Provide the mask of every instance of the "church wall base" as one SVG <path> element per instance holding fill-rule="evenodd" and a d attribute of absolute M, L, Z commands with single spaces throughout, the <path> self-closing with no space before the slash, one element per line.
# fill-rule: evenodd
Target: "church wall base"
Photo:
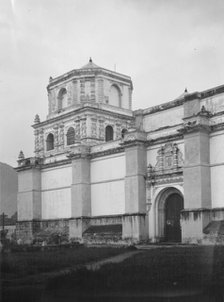
<path fill-rule="evenodd" d="M 25 244 L 32 244 L 34 240 L 34 234 L 40 231 L 41 228 L 40 221 L 18 221 L 16 224 L 16 235 L 17 241 L 22 243 Z"/>
<path fill-rule="evenodd" d="M 132 214 L 90 217 L 80 217 L 68 219 L 49 220 L 31 221 L 18 221 L 16 228 L 17 240 L 19 239 L 22 244 L 32 244 L 46 242 L 46 244 L 69 242 L 76 242 L 88 244 L 96 244 L 121 245 L 134 244 L 147 239 L 147 223 L 145 214 L 138 214 Z"/>
<path fill-rule="evenodd" d="M 203 208 L 201 209 L 196 209 L 186 210 L 182 211 L 181 215 L 182 237 L 182 243 L 195 244 L 203 244 L 207 245 L 208 244 L 214 245 L 215 244 L 224 244 L 224 208 L 219 208 L 207 209 Z"/>
<path fill-rule="evenodd" d="M 18 221 L 16 225 L 16 237 L 21 243 L 26 244 L 33 244 L 44 241 L 52 244 L 62 243 L 68 241 L 69 235 L 69 219 L 59 219 L 55 220 L 23 221 Z"/>
<path fill-rule="evenodd" d="M 199 209 L 186 209 L 182 211 L 181 216 L 182 239 L 182 243 L 195 244 L 201 244 L 204 236 L 203 231 L 204 227 L 209 223 L 210 219 L 210 209 L 207 209 L 201 208 Z"/>
<path fill-rule="evenodd" d="M 89 227 L 90 223 L 90 218 L 88 217 L 79 217 L 77 218 L 73 218 L 69 220 L 69 237 L 70 241 L 75 242 L 83 243 L 83 234 L 85 230 Z"/>
<path fill-rule="evenodd" d="M 123 215 L 122 220 L 123 231 L 122 232 L 122 239 L 126 242 L 132 244 L 140 242 L 147 239 L 147 222 L 146 215 L 144 214 L 137 213 L 135 214 L 127 214 Z"/>

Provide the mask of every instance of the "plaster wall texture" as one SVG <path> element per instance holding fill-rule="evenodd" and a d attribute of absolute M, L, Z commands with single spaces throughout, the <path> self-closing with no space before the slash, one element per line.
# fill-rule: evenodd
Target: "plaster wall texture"
<path fill-rule="evenodd" d="M 30 191 L 34 189 L 37 190 L 41 190 L 40 173 L 40 171 L 35 169 L 30 169 L 24 171 L 18 175 L 18 188 L 19 192 L 21 192 Z"/>
<path fill-rule="evenodd" d="M 209 140 L 208 133 L 201 132 L 189 134 L 185 136 L 185 157 L 184 176 L 185 208 L 194 208 L 211 207 L 211 189 L 210 178 L 209 155 Z"/>
<path fill-rule="evenodd" d="M 123 214 L 125 210 L 125 189 L 124 180 L 117 180 L 115 181 L 102 183 L 91 185 L 91 208 L 92 216 L 105 215 L 110 215 Z"/>
<path fill-rule="evenodd" d="M 145 213 L 145 206 L 146 194 L 145 179 L 147 167 L 146 149 L 144 145 L 138 145 L 125 149 L 126 159 L 126 165 L 125 188 L 125 212 L 130 214 L 131 213 L 135 213 L 140 212 Z"/>
<path fill-rule="evenodd" d="M 224 151 L 223 153 L 224 147 L 224 134 L 223 130 L 212 135 L 210 135 L 210 164 L 212 165 L 216 164 L 220 164 L 224 163 Z"/>
<path fill-rule="evenodd" d="M 66 167 L 55 168 L 44 170 L 42 172 L 41 179 L 42 195 L 41 193 L 42 199 L 42 219 L 51 219 L 66 218 L 71 217 L 71 191 L 70 187 L 72 182 L 72 170 L 70 165 Z"/>
<path fill-rule="evenodd" d="M 224 93 L 223 93 L 207 98 L 201 100 L 201 106 L 203 106 L 204 105 L 206 109 L 207 110 L 214 114 L 215 113 L 219 112 L 224 111 Z"/>
<path fill-rule="evenodd" d="M 120 179 L 125 177 L 125 158 L 123 153 L 122 155 L 116 156 L 100 158 L 101 159 L 95 159 L 91 161 L 91 183 L 99 182 L 104 181 Z"/>
<path fill-rule="evenodd" d="M 72 161 L 72 189 L 71 193 L 72 199 L 72 217 L 88 216 L 91 215 L 91 204 L 90 177 L 90 162 L 89 158 L 85 157 L 87 158 L 80 158 Z"/>
<path fill-rule="evenodd" d="M 205 234 L 203 233 L 203 229 L 207 226 L 210 221 L 211 220 L 209 211 L 205 211 L 197 210 L 196 211 L 192 211 L 184 213 L 184 215 L 182 215 L 181 223 L 182 235 L 182 242 L 185 243 L 202 243 Z"/>
<path fill-rule="evenodd" d="M 65 189 L 61 189 L 53 190 L 42 192 L 42 219 L 53 219 L 66 218 L 70 218 L 71 216 L 71 191 L 70 187 Z"/>
<path fill-rule="evenodd" d="M 30 169 L 24 171 L 18 175 L 18 202 L 17 206 L 18 214 L 18 221 L 25 220 L 40 219 L 41 217 L 41 173 L 39 169 Z"/>
<path fill-rule="evenodd" d="M 143 127 L 146 132 L 148 131 L 152 131 L 159 128 L 164 127 L 176 125 L 182 123 L 183 113 L 183 106 L 180 106 L 176 107 L 165 110 L 150 114 L 145 115 L 143 121 Z"/>
<path fill-rule="evenodd" d="M 224 191 L 223 181 L 224 177 L 224 151 L 223 153 L 224 147 L 224 132 L 222 131 L 217 132 L 217 133 L 210 135 L 210 163 L 211 169 L 210 167 L 211 173 L 211 192 L 212 206 L 213 208 L 218 207 L 224 207 L 224 203 L 223 199 Z"/>
<path fill-rule="evenodd" d="M 18 211 L 18 219 L 19 221 L 28 220 L 32 220 L 33 218 L 33 205 L 31 201 L 33 197 L 32 194 L 32 192 L 26 192 L 24 193 L 20 192 L 22 193 L 18 193 L 18 205 L 17 203 Z"/>
<path fill-rule="evenodd" d="M 199 132 L 201 133 L 193 133 L 186 136 L 185 143 L 185 166 L 192 166 L 198 164 L 209 164 L 209 159 L 210 161 L 209 154 L 209 141 L 208 134 L 203 132 Z"/>
<path fill-rule="evenodd" d="M 131 239 L 131 241 L 135 241 L 143 240 L 147 238 L 147 220 L 145 216 L 142 216 L 135 215 L 131 216 L 124 216 L 123 219 L 123 231 L 122 238 L 126 240 Z"/>
<path fill-rule="evenodd" d="M 147 154 L 147 167 L 150 163 L 152 166 L 152 167 L 156 167 L 155 166 L 157 162 L 158 150 L 160 149 L 161 145 L 155 145 L 157 146 L 153 146 L 149 148 L 148 147 Z"/>
<path fill-rule="evenodd" d="M 192 217 L 188 220 L 182 221 L 181 225 L 182 233 L 182 241 L 185 243 L 197 243 L 199 242 L 197 241 L 202 239 L 203 229 L 203 224 L 201 219 L 194 220 Z"/>
<path fill-rule="evenodd" d="M 66 167 L 55 168 L 44 170 L 42 170 L 41 177 L 41 184 L 42 190 L 56 189 L 66 187 L 71 186 L 72 180 L 72 170 L 70 165 Z"/>
<path fill-rule="evenodd" d="M 224 187 L 223 183 L 224 177 L 224 166 L 222 165 L 219 166 L 211 167 L 211 192 L 212 206 L 213 208 L 220 207 L 224 207 L 224 198 L 223 200 L 224 192 Z"/>

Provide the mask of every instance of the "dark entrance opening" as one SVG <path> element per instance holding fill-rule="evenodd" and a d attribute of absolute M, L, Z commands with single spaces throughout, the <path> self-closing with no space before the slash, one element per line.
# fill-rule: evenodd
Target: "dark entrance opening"
<path fill-rule="evenodd" d="M 165 241 L 174 242 L 181 242 L 181 234 L 180 217 L 180 213 L 183 208 L 183 199 L 179 194 L 175 193 L 174 193 L 169 196 L 168 197 L 165 203 Z"/>

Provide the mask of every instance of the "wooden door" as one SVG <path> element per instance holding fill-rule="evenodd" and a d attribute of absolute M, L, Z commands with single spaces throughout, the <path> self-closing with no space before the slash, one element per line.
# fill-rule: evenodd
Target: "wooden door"
<path fill-rule="evenodd" d="M 180 213 L 183 208 L 183 199 L 179 194 L 175 193 L 170 195 L 167 199 L 165 203 L 165 241 L 172 242 L 181 242 L 181 236 L 180 217 Z"/>

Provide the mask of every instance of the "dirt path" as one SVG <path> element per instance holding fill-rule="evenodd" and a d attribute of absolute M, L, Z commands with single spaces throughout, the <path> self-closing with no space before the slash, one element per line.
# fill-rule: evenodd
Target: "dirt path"
<path fill-rule="evenodd" d="M 119 255 L 102 260 L 93 263 L 87 264 L 86 263 L 85 267 L 90 270 L 95 270 L 93 271 L 100 269 L 100 267 L 106 264 L 111 263 L 118 263 L 122 262 L 128 258 L 129 258 L 137 254 L 142 253 L 142 251 L 138 250 L 136 251 L 132 251 Z"/>

